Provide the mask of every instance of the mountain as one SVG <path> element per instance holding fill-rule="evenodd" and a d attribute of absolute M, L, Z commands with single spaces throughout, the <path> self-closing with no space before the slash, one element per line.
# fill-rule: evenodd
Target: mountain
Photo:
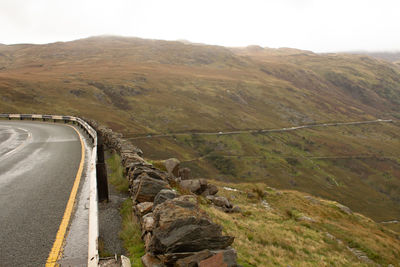
<path fill-rule="evenodd" d="M 400 66 L 400 52 L 354 52 L 354 54 L 362 54 L 366 55 L 379 59 L 385 60 L 393 63 Z"/>
<path fill-rule="evenodd" d="M 323 55 L 292 49 L 265 49 L 257 50 L 253 48 L 233 49 L 217 46 L 195 45 L 173 42 L 114 37 L 95 37 L 71 42 L 42 45 L 18 45 L 2 46 L 0 50 L 1 89 L 9 88 L 3 95 L 3 99 L 10 100 L 3 109 L 18 110 L 26 98 L 32 98 L 34 103 L 29 110 L 39 112 L 62 112 L 61 107 L 70 107 L 67 111 L 101 118 L 123 130 L 126 120 L 130 122 L 129 129 L 136 132 L 161 131 L 173 132 L 191 130 L 258 128 L 302 123 L 332 120 L 367 119 L 375 117 L 391 117 L 399 115 L 399 71 L 391 65 L 363 56 L 327 54 Z M 113 111 L 114 115 L 102 116 L 105 110 Z M 87 111 L 80 109 L 82 105 L 90 107 Z M 56 109 L 53 103 L 62 104 Z M 47 94 L 41 94 L 44 89 Z M 193 121 L 194 116 L 199 118 Z"/>
<path fill-rule="evenodd" d="M 321 54 L 289 48 L 272 49 L 255 46 L 236 48 L 156 40 L 106 36 L 42 45 L 0 45 L 0 112 L 72 114 L 93 118 L 130 137 L 150 159 L 163 159 L 167 157 L 177 157 L 192 170 L 192 175 L 229 181 L 248 182 L 261 181 L 281 189 L 295 189 L 340 202 L 378 221 L 400 218 L 400 167 L 398 143 L 400 132 L 398 123 L 385 123 L 305 129 L 291 132 L 263 134 L 249 133 L 234 135 L 205 135 L 193 134 L 200 132 L 222 132 L 239 130 L 280 128 L 328 122 L 342 122 L 400 118 L 400 69 L 394 64 L 363 55 L 339 54 Z M 173 137 L 147 138 L 141 137 L 164 133 L 183 133 Z"/>

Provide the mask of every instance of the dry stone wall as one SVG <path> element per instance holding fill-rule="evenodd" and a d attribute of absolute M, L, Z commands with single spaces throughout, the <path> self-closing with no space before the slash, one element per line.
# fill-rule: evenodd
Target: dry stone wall
<path fill-rule="evenodd" d="M 86 119 L 91 126 L 97 130 L 98 136 L 109 149 L 113 150 L 121 156 L 123 166 L 130 185 L 130 193 L 133 203 L 133 212 L 140 223 L 142 230 L 142 238 L 145 245 L 146 254 L 142 258 L 143 265 L 147 267 L 166 266 L 189 267 L 202 266 L 223 266 L 230 267 L 237 266 L 235 250 L 231 246 L 235 237 L 223 235 L 221 226 L 212 222 L 208 215 L 198 206 L 198 194 L 206 197 L 210 202 L 227 212 L 237 211 L 238 207 L 233 207 L 226 198 L 216 196 L 218 188 L 203 179 L 190 179 L 190 170 L 186 168 L 180 168 L 178 159 L 170 159 L 165 162 L 166 172 L 155 167 L 143 159 L 143 152 L 128 141 L 122 138 L 121 134 L 115 133 L 111 129 L 98 125 L 95 121 Z M 177 186 L 183 188 L 182 192 L 188 192 L 188 194 L 181 194 L 172 188 Z"/>

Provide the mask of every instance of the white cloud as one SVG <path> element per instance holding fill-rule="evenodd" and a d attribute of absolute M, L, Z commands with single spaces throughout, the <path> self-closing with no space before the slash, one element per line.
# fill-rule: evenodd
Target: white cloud
<path fill-rule="evenodd" d="M 111 34 L 170 40 L 185 39 L 195 42 L 233 46 L 243 46 L 251 44 L 272 47 L 292 47 L 317 51 L 362 50 L 400 50 L 400 25 L 397 14 L 400 9 L 400 2 L 392 0 L 240 0 L 204 0 L 200 1 L 180 0 L 113 0 L 72 0 L 68 1 L 54 0 L 2 0 L 0 4 L 0 43 L 19 43 L 23 42 L 44 43 L 58 41 L 64 41 L 101 34 Z"/>

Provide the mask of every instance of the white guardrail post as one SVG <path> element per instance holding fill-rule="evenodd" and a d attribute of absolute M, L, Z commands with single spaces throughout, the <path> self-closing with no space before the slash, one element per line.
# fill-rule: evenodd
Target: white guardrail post
<path fill-rule="evenodd" d="M 85 121 L 77 117 L 71 116 L 48 115 L 28 114 L 0 114 L 0 118 L 26 120 L 32 120 L 39 119 L 44 121 L 47 120 L 70 122 L 78 123 L 82 128 L 90 137 L 93 141 L 93 147 L 89 165 L 89 193 L 90 191 L 89 200 L 89 218 L 88 241 L 88 267 L 95 267 L 99 266 L 98 239 L 99 235 L 98 212 L 98 203 L 97 188 L 96 173 L 97 151 L 97 132 Z"/>

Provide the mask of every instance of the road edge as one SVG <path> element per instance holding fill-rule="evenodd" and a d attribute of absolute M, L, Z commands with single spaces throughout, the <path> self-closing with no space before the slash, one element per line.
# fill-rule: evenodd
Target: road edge
<path fill-rule="evenodd" d="M 83 142 L 82 137 L 78 131 L 74 127 L 67 125 L 75 131 L 79 137 L 80 142 L 81 146 L 81 158 L 77 174 L 75 178 L 74 182 L 64 213 L 63 217 L 56 235 L 56 238 L 53 244 L 52 248 L 46 261 L 46 267 L 51 267 L 56 266 L 58 260 L 61 258 L 66 234 L 71 218 L 74 206 L 82 175 L 85 161 L 85 147 Z"/>

